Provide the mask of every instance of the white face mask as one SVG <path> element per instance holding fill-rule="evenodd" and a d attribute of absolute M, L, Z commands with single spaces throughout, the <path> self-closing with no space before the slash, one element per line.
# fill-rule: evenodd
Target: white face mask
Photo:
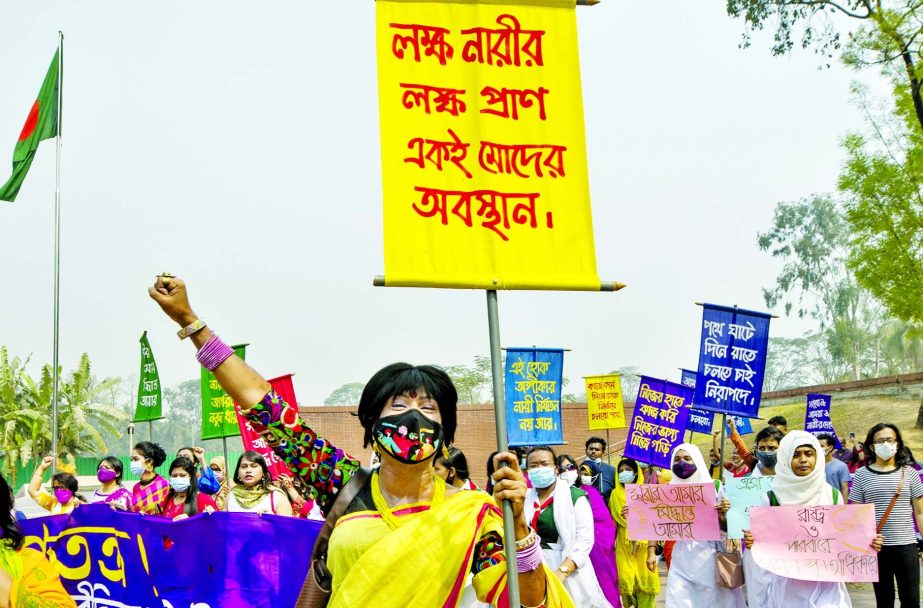
<path fill-rule="evenodd" d="M 577 477 L 577 471 L 566 471 L 558 476 L 562 480 L 566 482 L 570 485 L 574 485 L 576 481 Z"/>
<path fill-rule="evenodd" d="M 583 475 L 582 474 L 581 479 L 583 485 L 592 485 L 593 481 L 593 480 L 592 476 Z"/>
<path fill-rule="evenodd" d="M 874 448 L 875 452 L 878 457 L 884 460 L 888 460 L 895 456 L 898 450 L 898 445 L 895 443 L 875 443 Z"/>

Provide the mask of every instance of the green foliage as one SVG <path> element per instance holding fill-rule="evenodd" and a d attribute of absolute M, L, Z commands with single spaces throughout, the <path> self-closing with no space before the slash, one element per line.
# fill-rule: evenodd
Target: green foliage
<path fill-rule="evenodd" d="M 790 52 L 797 45 L 804 49 L 810 48 L 829 59 L 843 47 L 840 30 L 852 28 L 842 58 L 845 64 L 856 69 L 876 67 L 913 101 L 912 107 L 916 130 L 923 132 L 923 100 L 920 96 L 921 76 L 917 62 L 923 49 L 923 11 L 919 0 L 727 0 L 727 11 L 730 16 L 743 19 L 746 27 L 742 46 L 750 46 L 750 32 L 762 30 L 767 27 L 774 28 L 771 50 L 775 56 Z"/>
<path fill-rule="evenodd" d="M 862 360 L 878 317 L 877 310 L 868 293 L 858 285 L 847 263 L 849 252 L 849 228 L 842 209 L 830 195 L 816 195 L 793 203 L 781 203 L 777 205 L 770 230 L 757 236 L 760 250 L 782 259 L 784 264 L 772 289 L 763 289 L 766 305 L 773 309 L 782 303 L 786 316 L 795 311 L 800 318 L 808 317 L 817 320 L 834 358 L 849 363 L 854 380 L 862 377 Z"/>
<path fill-rule="evenodd" d="M 365 384 L 360 382 L 354 382 L 342 385 L 331 393 L 324 401 L 324 405 L 358 405 Z"/>
<path fill-rule="evenodd" d="M 923 321 L 923 198 L 923 137 L 912 125 L 908 98 L 900 96 L 891 112 L 882 112 L 873 108 L 864 91 L 856 88 L 857 103 L 864 111 L 871 128 L 868 135 L 851 133 L 843 141 L 846 157 L 839 179 L 839 188 L 845 197 L 846 217 L 851 234 L 849 263 L 859 282 L 884 304 L 891 314 L 899 318 Z"/>
<path fill-rule="evenodd" d="M 0 440 L 0 447 L 6 455 L 3 461 L 3 472 L 11 477 L 11 483 L 16 484 L 15 473 L 18 464 L 25 465 L 53 450 L 51 424 L 53 396 L 53 371 L 50 365 L 43 366 L 37 382 L 24 371 L 26 363 L 17 358 L 10 360 L 5 349 L 0 347 L 0 424 L 3 430 Z M 119 433 L 118 424 L 128 419 L 124 412 L 105 403 L 104 398 L 119 382 L 116 378 L 97 381 L 92 377 L 89 357 L 83 354 L 77 367 L 68 377 L 59 372 L 58 411 L 58 440 L 56 448 L 60 460 L 73 463 L 77 455 L 104 455 L 108 450 L 101 432 Z"/>
<path fill-rule="evenodd" d="M 477 355 L 474 359 L 474 364 L 470 366 L 462 365 L 451 365 L 443 368 L 450 377 L 458 393 L 458 404 L 465 404 L 493 403 L 491 357 Z M 501 359 L 505 361 L 505 354 L 503 354 Z"/>

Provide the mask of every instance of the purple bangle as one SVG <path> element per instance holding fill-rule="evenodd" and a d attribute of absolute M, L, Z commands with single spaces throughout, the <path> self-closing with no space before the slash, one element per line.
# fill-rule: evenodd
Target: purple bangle
<path fill-rule="evenodd" d="M 534 542 L 527 548 L 516 552 L 517 570 L 520 573 L 527 573 L 536 570 L 542 563 L 543 555 L 540 544 L 540 539 L 536 538 Z"/>
<path fill-rule="evenodd" d="M 203 346 L 197 351 L 196 356 L 201 365 L 210 371 L 213 371 L 227 359 L 234 354 L 234 350 L 223 342 L 214 332 Z"/>

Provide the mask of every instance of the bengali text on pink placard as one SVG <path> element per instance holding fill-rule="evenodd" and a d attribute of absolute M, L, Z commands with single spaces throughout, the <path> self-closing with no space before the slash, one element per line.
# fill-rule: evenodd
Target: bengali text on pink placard
<path fill-rule="evenodd" d="M 777 575 L 800 580 L 840 582 L 879 582 L 877 553 L 869 547 L 875 536 L 875 514 L 873 504 L 858 505 L 750 507 L 751 532 L 754 537 L 753 558 L 759 566 Z"/>
<path fill-rule="evenodd" d="M 716 507 L 716 496 L 714 484 L 636 485 L 626 485 L 628 532 L 629 540 L 641 540 L 654 541 L 667 540 L 719 540 L 721 535 Z"/>

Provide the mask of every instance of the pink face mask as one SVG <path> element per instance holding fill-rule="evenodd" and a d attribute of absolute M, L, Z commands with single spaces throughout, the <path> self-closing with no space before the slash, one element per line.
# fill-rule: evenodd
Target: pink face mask
<path fill-rule="evenodd" d="M 105 483 L 109 482 L 117 478 L 117 472 L 107 469 L 100 468 L 97 472 L 97 478 L 100 482 Z"/>
<path fill-rule="evenodd" d="M 54 491 L 55 498 L 59 504 L 63 505 L 67 504 L 71 500 L 73 496 L 73 492 L 69 490 L 62 488 L 56 488 Z"/>

